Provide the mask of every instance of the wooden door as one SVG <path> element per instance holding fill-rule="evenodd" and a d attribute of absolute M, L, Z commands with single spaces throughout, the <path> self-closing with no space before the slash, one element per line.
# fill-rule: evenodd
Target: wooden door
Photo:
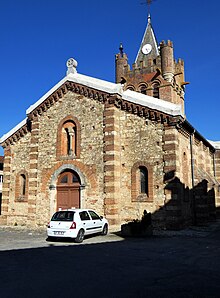
<path fill-rule="evenodd" d="M 62 209 L 68 209 L 73 207 L 78 208 L 80 208 L 80 180 L 77 174 L 73 171 L 68 171 L 62 172 L 58 178 L 57 189 L 57 210 Z"/>

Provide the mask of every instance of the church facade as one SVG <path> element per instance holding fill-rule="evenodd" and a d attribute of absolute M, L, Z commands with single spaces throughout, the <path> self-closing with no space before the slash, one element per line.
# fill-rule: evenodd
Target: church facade
<path fill-rule="evenodd" d="M 186 119 L 184 108 L 184 95 L 186 83 L 184 79 L 184 64 L 182 60 L 175 61 L 172 41 L 162 42 L 158 46 L 153 30 L 150 16 L 136 60 L 131 69 L 128 63 L 128 59 L 121 45 L 115 59 L 116 67 L 116 83 L 107 82 L 77 73 L 77 62 L 72 58 L 67 61 L 67 75 L 47 93 L 34 104 L 27 109 L 25 119 L 0 139 L 1 144 L 4 149 L 4 179 L 0 223 L 11 225 L 44 226 L 55 211 L 61 208 L 91 208 L 106 216 L 112 228 L 118 229 L 121 224 L 140 218 L 145 210 L 152 213 L 153 225 L 165 228 L 181 228 L 186 225 L 203 222 L 215 219 L 219 204 L 220 158 L 218 143 L 207 141 Z"/>

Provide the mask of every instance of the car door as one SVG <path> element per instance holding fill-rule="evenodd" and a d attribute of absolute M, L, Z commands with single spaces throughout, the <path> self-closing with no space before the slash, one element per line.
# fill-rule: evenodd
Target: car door
<path fill-rule="evenodd" d="M 95 212 L 91 210 L 88 211 L 90 216 L 92 220 L 91 221 L 91 229 L 92 233 L 94 233 L 101 232 L 103 227 L 103 223 L 99 215 Z"/>
<path fill-rule="evenodd" d="M 81 221 L 82 226 L 85 232 L 85 235 L 91 234 L 92 232 L 92 222 L 91 218 L 88 213 L 87 211 L 82 211 L 80 212 L 79 213 L 79 214 Z"/>

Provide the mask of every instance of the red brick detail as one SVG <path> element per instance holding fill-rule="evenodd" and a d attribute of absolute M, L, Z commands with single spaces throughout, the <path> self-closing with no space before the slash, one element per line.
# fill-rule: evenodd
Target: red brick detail
<path fill-rule="evenodd" d="M 37 194 L 37 190 L 29 190 L 29 196 L 36 196 Z"/>
<path fill-rule="evenodd" d="M 30 169 L 37 169 L 38 168 L 38 164 L 36 163 L 31 163 L 30 165 Z"/>
<path fill-rule="evenodd" d="M 7 213 L 8 211 L 8 206 L 2 206 L 2 212 Z"/>
<path fill-rule="evenodd" d="M 163 150 L 166 151 L 172 151 L 170 150 L 175 151 L 177 149 L 177 145 L 173 143 L 169 144 L 164 144 L 163 146 Z"/>
<path fill-rule="evenodd" d="M 177 159 L 177 158 L 176 154 L 167 154 L 165 155 L 164 156 L 164 161 L 168 161 L 172 160 L 172 161 Z"/>
<path fill-rule="evenodd" d="M 35 146 L 30 148 L 30 153 L 38 153 L 38 146 L 37 145 Z"/>
<path fill-rule="evenodd" d="M 105 102 L 104 121 L 103 120 L 104 128 L 103 130 L 104 134 L 104 146 L 103 150 L 104 154 L 103 158 L 104 164 L 104 188 L 105 198 L 104 203 L 105 209 L 105 213 L 107 217 L 112 216 L 118 216 L 118 202 L 117 198 L 120 191 L 118 188 L 118 173 L 120 172 L 120 168 L 118 167 L 118 163 L 120 160 L 120 146 L 118 145 L 119 137 L 112 132 L 119 131 L 119 124 L 118 126 L 119 120 L 118 109 L 114 106 L 114 102 L 115 98 L 112 98 L 112 104 L 106 103 Z"/>
<path fill-rule="evenodd" d="M 9 203 L 9 199 L 4 198 L 3 197 L 2 202 L 4 205 L 8 205 Z"/>
<path fill-rule="evenodd" d="M 111 172 L 116 171 L 120 171 L 120 167 L 115 165 L 105 165 L 105 172 L 109 172 L 107 171 Z"/>
<path fill-rule="evenodd" d="M 164 166 L 164 171 L 165 173 L 174 171 L 175 172 L 176 171 L 176 167 L 172 166 Z"/>
<path fill-rule="evenodd" d="M 113 109 L 105 109 L 103 114 L 105 118 L 106 117 L 110 117 L 114 116 L 115 112 Z M 106 106 L 107 108 L 107 103 Z"/>
<path fill-rule="evenodd" d="M 29 184 L 30 189 L 32 187 L 37 187 L 37 181 L 30 181 Z"/>
<path fill-rule="evenodd" d="M 80 153 L 81 135 L 81 129 L 80 124 L 77 118 L 71 115 L 69 115 L 66 117 L 59 123 L 57 133 L 57 159 L 61 159 L 59 158 L 63 156 L 68 156 L 63 153 L 64 151 L 64 147 L 63 149 L 64 143 L 62 140 L 62 129 L 66 122 L 72 122 L 75 124 L 76 130 L 76 140 L 75 138 L 76 146 L 76 158 L 80 158 Z"/>
<path fill-rule="evenodd" d="M 38 176 L 36 172 L 32 173 L 31 171 L 29 174 L 29 178 L 36 179 L 37 179 Z"/>
<path fill-rule="evenodd" d="M 118 220 L 116 219 L 111 219 L 109 218 L 108 220 L 109 224 L 113 226 L 113 225 L 117 225 L 118 224 Z"/>
<path fill-rule="evenodd" d="M 38 158 L 38 154 L 36 153 L 30 153 L 30 159 L 37 160 Z"/>
<path fill-rule="evenodd" d="M 9 191 L 7 191 L 3 190 L 2 192 L 2 196 L 5 197 L 9 197 Z"/>
<path fill-rule="evenodd" d="M 116 200 L 112 198 L 106 198 L 105 200 L 105 204 L 109 206 L 111 206 L 117 203 L 117 200 Z"/>
<path fill-rule="evenodd" d="M 114 182 L 115 180 L 115 179 L 114 175 L 107 175 L 104 177 L 104 181 L 105 183 L 108 182 Z"/>
<path fill-rule="evenodd" d="M 104 148 L 105 152 L 110 151 L 119 151 L 120 150 L 120 146 L 118 145 L 112 144 L 108 144 L 110 145 L 105 145 L 105 150 Z"/>
<path fill-rule="evenodd" d="M 8 157 L 11 157 L 11 150 L 10 146 L 9 146 L 5 148 L 4 151 L 4 163 Z"/>
<path fill-rule="evenodd" d="M 28 214 L 36 214 L 36 208 L 32 207 L 28 207 Z"/>
<path fill-rule="evenodd" d="M 104 188 L 104 192 L 108 194 L 110 193 L 114 193 L 115 192 L 117 187 L 113 186 L 105 186 Z"/>
<path fill-rule="evenodd" d="M 5 166 L 4 168 L 4 172 L 10 172 L 10 168 L 11 170 L 10 166 Z"/>
<path fill-rule="evenodd" d="M 110 132 L 115 131 L 118 127 L 118 125 L 112 124 L 114 125 L 111 125 L 104 127 L 104 131 L 103 129 L 104 133 L 106 132 Z"/>
<path fill-rule="evenodd" d="M 35 119 L 38 121 L 35 122 L 34 120 L 32 123 L 31 132 L 33 133 L 34 130 L 38 130 L 40 127 L 39 123 L 37 118 Z"/>
<path fill-rule="evenodd" d="M 61 166 L 67 164 L 65 163 L 71 164 L 77 167 L 85 176 L 88 180 L 89 185 L 90 183 L 90 188 L 94 190 L 94 192 L 97 188 L 97 182 L 96 175 L 97 175 L 95 166 L 88 166 L 76 160 L 68 160 L 68 162 L 64 161 L 58 161 L 56 165 L 51 169 L 44 169 L 42 173 L 42 178 L 43 176 L 42 182 L 42 186 L 41 191 L 44 192 L 47 190 L 45 189 L 49 189 L 49 185 L 51 178 L 55 171 L 59 169 Z"/>
<path fill-rule="evenodd" d="M 169 135 L 165 135 L 164 134 L 163 139 L 164 142 L 169 141 L 175 141 L 176 139 L 176 135 L 172 134 L 167 134 Z"/>
<path fill-rule="evenodd" d="M 103 158 L 104 162 L 109 161 L 115 161 L 116 159 L 115 155 L 113 154 L 107 154 L 109 155 L 105 154 Z M 117 160 L 119 160 L 119 157 L 117 157 Z"/>

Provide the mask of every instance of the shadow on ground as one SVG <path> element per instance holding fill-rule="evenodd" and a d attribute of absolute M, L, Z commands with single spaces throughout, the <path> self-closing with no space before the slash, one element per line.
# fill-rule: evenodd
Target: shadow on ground
<path fill-rule="evenodd" d="M 13 250 L 0 252 L 0 297 L 7 297 L 75 297 L 79 298 L 108 297 L 185 297 L 217 297 L 220 290 L 219 282 L 220 278 L 220 235 L 219 230 L 214 237 L 192 238 L 188 237 L 173 237 L 169 238 L 157 237 L 134 239 L 127 239 L 120 241 L 91 244 L 74 244 L 62 246 L 56 246 L 52 241 L 49 247 L 30 249 Z"/>

